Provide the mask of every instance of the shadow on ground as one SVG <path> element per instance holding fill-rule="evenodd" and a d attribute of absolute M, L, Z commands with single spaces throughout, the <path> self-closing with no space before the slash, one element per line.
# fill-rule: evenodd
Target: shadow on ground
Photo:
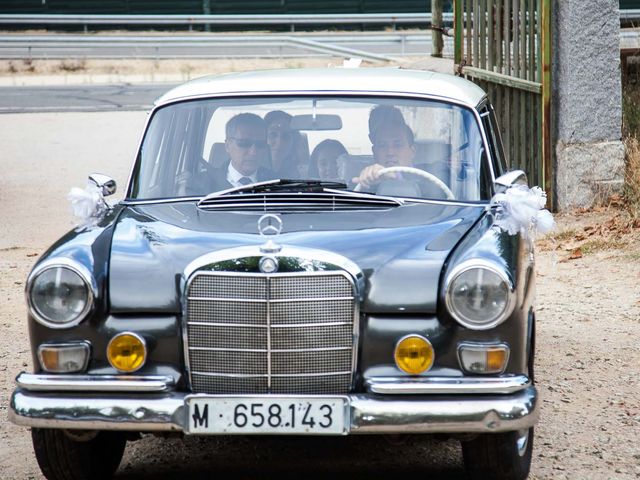
<path fill-rule="evenodd" d="M 261 479 L 295 480 L 314 478 L 349 479 L 396 478 L 418 476 L 433 479 L 465 479 L 459 443 L 453 440 L 443 441 L 427 436 L 379 437 L 310 437 L 234 437 L 214 438 L 192 437 L 167 439 L 145 436 L 142 440 L 127 444 L 127 449 L 116 478 L 120 480 L 152 478 L 156 480 L 185 479 L 196 480 L 213 478 L 238 480 Z"/>

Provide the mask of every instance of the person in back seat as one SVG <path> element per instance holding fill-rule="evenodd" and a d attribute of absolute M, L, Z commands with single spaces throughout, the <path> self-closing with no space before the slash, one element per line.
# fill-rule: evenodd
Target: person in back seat
<path fill-rule="evenodd" d="M 341 155 L 348 153 L 342 143 L 337 140 L 331 139 L 325 139 L 316 146 L 313 151 L 310 158 L 309 173 L 309 178 L 317 178 L 323 180 L 338 180 L 337 158 Z"/>
<path fill-rule="evenodd" d="M 298 161 L 296 157 L 296 148 L 300 135 L 300 133 L 291 129 L 291 124 L 292 116 L 285 112 L 280 110 L 267 112 L 265 119 L 267 131 L 267 141 L 271 157 L 271 167 L 275 173 L 276 178 L 293 179 L 299 178 Z"/>

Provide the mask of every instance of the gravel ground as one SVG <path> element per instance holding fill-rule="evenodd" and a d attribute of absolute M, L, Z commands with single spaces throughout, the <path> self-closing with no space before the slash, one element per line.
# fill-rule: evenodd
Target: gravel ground
<path fill-rule="evenodd" d="M 531 478 L 640 479 L 639 327 L 640 323 L 640 225 L 634 225 L 617 209 L 558 216 L 559 235 L 539 242 L 538 269 L 537 383 L 542 395 L 542 415 L 536 434 Z M 71 226 L 71 216 L 65 196 L 72 186 L 82 186 L 89 171 L 112 173 L 123 187 L 145 117 L 143 112 L 0 115 L 0 138 L 2 145 L 0 187 L 0 327 L 0 479 L 42 478 L 33 455 L 28 430 L 7 423 L 7 406 L 16 373 L 31 369 L 23 291 L 26 275 L 43 250 Z M 190 438 L 185 441 L 148 436 L 129 444 L 117 478 L 208 478 L 214 469 L 223 478 L 297 478 L 301 476 L 364 477 L 392 477 L 419 471 L 434 478 L 463 478 L 460 449 L 455 442 L 437 442 L 429 438 L 373 438 L 265 440 Z"/>

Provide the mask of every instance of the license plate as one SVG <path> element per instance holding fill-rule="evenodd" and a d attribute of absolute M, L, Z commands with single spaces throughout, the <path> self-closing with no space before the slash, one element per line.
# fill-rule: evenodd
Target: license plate
<path fill-rule="evenodd" d="M 188 432 L 192 434 L 336 434 L 345 434 L 345 421 L 347 406 L 346 398 L 336 397 L 311 398 L 307 397 L 198 397 L 187 398 L 188 416 Z"/>

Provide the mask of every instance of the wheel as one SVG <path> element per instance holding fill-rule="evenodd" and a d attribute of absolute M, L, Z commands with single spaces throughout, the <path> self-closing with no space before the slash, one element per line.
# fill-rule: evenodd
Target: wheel
<path fill-rule="evenodd" d="M 54 429 L 33 428 L 31 433 L 34 450 L 40 468 L 44 476 L 49 480 L 73 480 L 110 479 L 118 467 L 123 455 L 126 442 L 125 436 L 119 432 L 99 432 L 69 431 Z"/>
<path fill-rule="evenodd" d="M 472 440 L 462 442 L 462 447 L 465 469 L 471 479 L 487 479 L 522 480 L 528 478 L 532 456 L 534 429 L 530 428 L 522 430 L 502 433 L 480 435 Z"/>

